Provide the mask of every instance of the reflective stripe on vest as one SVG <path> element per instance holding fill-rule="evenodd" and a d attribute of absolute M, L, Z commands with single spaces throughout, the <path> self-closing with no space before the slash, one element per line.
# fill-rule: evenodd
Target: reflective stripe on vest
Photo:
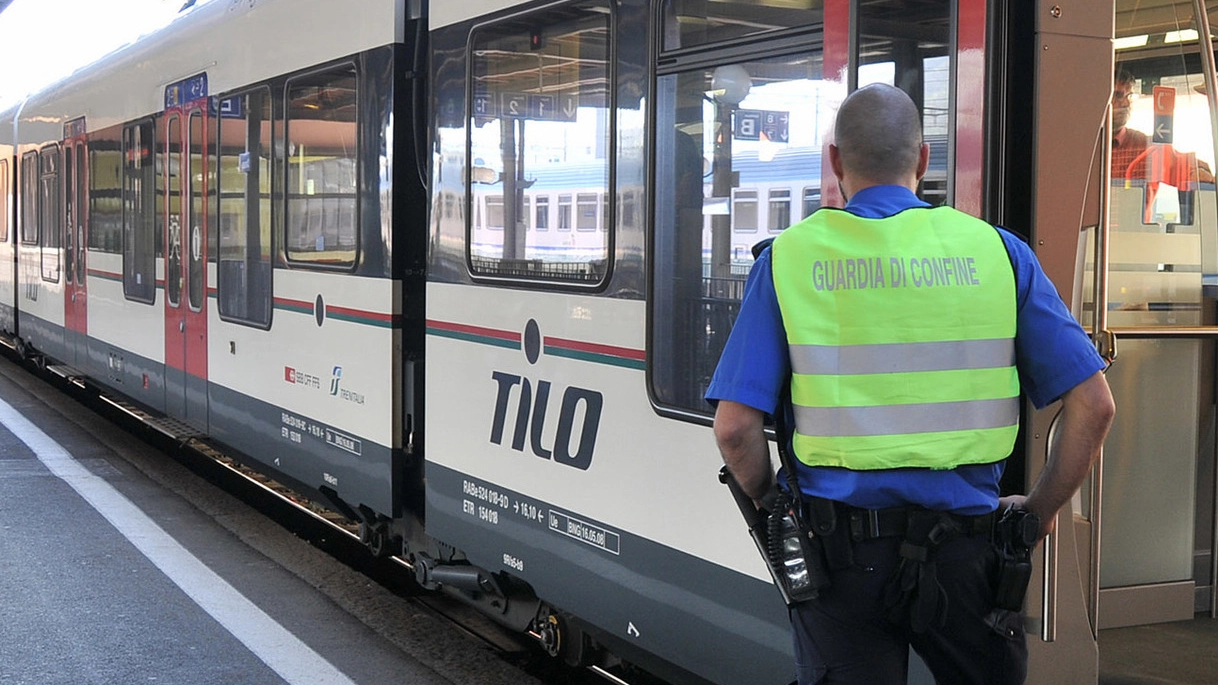
<path fill-rule="evenodd" d="M 779 235 L 771 251 L 774 282 L 790 349 L 795 426 L 794 453 L 806 464 L 862 470 L 909 467 L 950 468 L 964 464 L 994 462 L 1009 456 L 1017 432 L 1020 406 L 1014 346 L 1016 300 L 1013 270 L 1000 235 L 992 226 L 951 208 L 910 209 L 885 219 L 866 219 L 838 210 L 821 210 Z"/>

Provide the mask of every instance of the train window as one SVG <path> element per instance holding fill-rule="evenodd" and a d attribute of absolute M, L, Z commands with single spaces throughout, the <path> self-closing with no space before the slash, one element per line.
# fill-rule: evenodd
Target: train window
<path fill-rule="evenodd" d="M 778 30 L 820 23 L 822 19 L 821 2 L 791 2 L 775 0 L 719 0 L 713 3 L 702 0 L 664 0 L 664 50 L 672 50 L 738 39 Z"/>
<path fill-rule="evenodd" d="M 550 204 L 548 195 L 540 195 L 535 197 L 535 213 L 534 226 L 537 231 L 545 231 L 549 229 L 549 220 Z"/>
<path fill-rule="evenodd" d="M 592 193 L 581 193 L 576 196 L 577 208 L 576 229 L 582 231 L 590 231 L 597 229 L 598 219 L 598 210 L 597 195 Z"/>
<path fill-rule="evenodd" d="M 145 121 L 125 127 L 122 136 L 121 237 L 123 258 L 124 294 L 127 299 L 151 304 L 155 299 L 156 277 L 156 235 L 160 229 L 158 202 L 164 203 L 164 189 L 158 185 L 163 182 L 157 173 L 155 127 L 152 121 Z M 99 161 L 100 169 L 108 162 Z"/>
<path fill-rule="evenodd" d="M 88 179 L 89 185 L 88 204 L 88 249 L 115 254 L 122 254 L 123 217 L 122 192 L 123 158 L 122 147 L 123 128 L 115 126 L 90 135 L 88 147 Z"/>
<path fill-rule="evenodd" d="M 485 224 L 487 229 L 500 231 L 504 229 L 504 202 L 502 196 L 485 196 Z"/>
<path fill-rule="evenodd" d="M 189 117 L 187 150 L 189 151 L 188 174 L 186 178 L 190 200 L 188 227 L 189 231 L 185 237 L 186 242 L 188 306 L 194 311 L 201 311 L 205 297 L 204 286 L 206 215 L 205 206 L 206 182 L 205 137 L 202 113 L 196 109 Z"/>
<path fill-rule="evenodd" d="M 733 230 L 737 232 L 756 232 L 758 228 L 758 202 L 756 189 L 734 189 L 733 194 L 733 204 L 731 215 Z"/>
<path fill-rule="evenodd" d="M 217 141 L 217 218 L 218 238 L 217 295 L 221 318 L 264 327 L 270 324 L 272 289 L 272 211 L 271 190 L 275 173 L 270 89 L 260 89 L 249 93 L 221 100 Z"/>
<path fill-rule="evenodd" d="M 36 244 L 39 238 L 37 217 L 38 175 L 38 157 L 36 152 L 28 152 L 22 156 L 21 171 L 21 242 L 27 244 Z"/>
<path fill-rule="evenodd" d="M 571 213 L 572 215 L 572 195 L 558 195 L 558 204 L 557 209 L 558 215 L 557 226 L 558 230 L 570 230 L 572 226 Z"/>
<path fill-rule="evenodd" d="M 599 214 L 597 197 L 612 192 L 609 174 L 612 124 L 609 54 L 610 4 L 599 0 L 547 9 L 477 28 L 470 40 L 473 91 L 470 95 L 469 158 L 475 160 L 468 175 L 470 201 L 475 204 L 484 196 L 503 197 L 503 232 L 486 222 L 472 221 L 468 227 L 469 263 L 474 275 L 552 281 L 591 285 L 600 283 L 607 274 L 611 232 L 595 230 L 611 218 Z M 563 239 L 541 230 L 529 230 L 523 198 L 527 189 L 558 194 L 556 229 L 584 231 L 578 237 Z"/>
<path fill-rule="evenodd" d="M 59 145 L 51 145 L 42 149 L 39 155 L 39 230 L 41 241 L 41 273 L 43 280 L 58 282 L 60 277 L 60 252 L 62 224 L 60 149 Z"/>
<path fill-rule="evenodd" d="M 751 244 L 764 236 L 752 234 L 762 226 L 760 199 L 770 202 L 772 189 L 820 188 L 821 153 L 825 131 L 832 118 L 832 84 L 822 81 L 820 51 L 812 44 L 795 53 L 742 62 L 730 62 L 732 53 L 717 61 L 712 54 L 684 68 L 679 60 L 657 79 L 653 268 L 649 363 L 653 395 L 661 405 L 702 413 L 711 410 L 702 398 L 736 316 L 752 260 Z M 787 222 L 781 214 L 769 220 Z"/>
<path fill-rule="evenodd" d="M 802 192 L 802 219 L 808 216 L 821 207 L 821 193 L 819 187 L 815 188 L 805 187 Z"/>
<path fill-rule="evenodd" d="M 772 233 L 780 232 L 791 225 L 791 191 L 785 188 L 769 190 L 769 203 L 767 217 L 767 228 Z"/>
<path fill-rule="evenodd" d="M 9 238 L 8 231 L 10 217 L 9 214 L 10 207 L 9 202 L 11 191 L 8 184 L 8 159 L 0 159 L 0 194 L 3 194 L 0 198 L 0 243 L 7 243 Z"/>
<path fill-rule="evenodd" d="M 288 84 L 288 101 L 286 117 L 287 159 L 286 255 L 289 261 L 301 265 L 350 268 L 355 264 L 357 252 L 358 172 L 358 99 L 357 74 L 354 66 L 346 66 L 293 79 Z"/>
<path fill-rule="evenodd" d="M 949 201 L 948 156 L 947 138 L 952 128 L 950 93 L 951 65 L 951 6 L 945 2 L 928 2 L 902 11 L 902 22 L 894 23 L 891 19 L 892 8 L 885 3 L 862 4 L 859 9 L 858 86 L 880 82 L 899 87 L 908 94 L 923 114 L 923 134 L 931 149 L 930 165 L 919 192 L 920 197 L 934 206 Z"/>

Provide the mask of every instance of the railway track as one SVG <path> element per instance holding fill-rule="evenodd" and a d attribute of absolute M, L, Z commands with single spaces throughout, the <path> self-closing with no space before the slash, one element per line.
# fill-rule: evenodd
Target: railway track
<path fill-rule="evenodd" d="M 151 414 L 91 384 L 83 374 L 67 366 L 43 364 L 40 360 L 22 359 L 13 349 L 4 349 L 5 355 L 100 416 L 126 430 L 177 461 L 198 476 L 234 496 L 280 526 L 409 602 L 414 608 L 440 620 L 493 651 L 504 661 L 548 684 L 579 685 L 665 685 L 661 680 L 625 665 L 611 669 L 598 666 L 577 669 L 545 654 L 540 645 L 540 636 L 513 632 L 458 600 L 422 589 L 415 581 L 413 565 L 397 556 L 376 557 L 361 540 L 358 524 L 235 459 L 187 424 Z"/>

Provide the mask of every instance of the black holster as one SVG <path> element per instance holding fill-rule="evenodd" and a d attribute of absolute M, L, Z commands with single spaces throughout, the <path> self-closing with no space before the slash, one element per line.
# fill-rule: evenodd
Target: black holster
<path fill-rule="evenodd" d="M 994 545 L 998 555 L 998 563 L 994 583 L 996 608 L 1017 612 L 1021 611 L 1032 572 L 1031 552 L 1035 545 L 1041 525 L 1039 516 L 1027 510 L 1008 508 L 995 524 Z"/>

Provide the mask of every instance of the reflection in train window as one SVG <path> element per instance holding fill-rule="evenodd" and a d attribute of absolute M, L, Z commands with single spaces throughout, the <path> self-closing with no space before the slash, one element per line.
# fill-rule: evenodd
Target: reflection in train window
<path fill-rule="evenodd" d="M 902 10 L 902 21 L 898 23 L 891 21 L 891 7 L 884 3 L 864 3 L 859 8 L 859 32 L 860 36 L 858 78 L 859 87 L 878 82 L 896 86 L 906 92 L 922 112 L 924 138 L 931 146 L 930 168 L 919 190 L 919 197 L 935 206 L 949 201 L 948 164 L 946 138 L 951 129 L 950 85 L 951 71 L 951 3 L 923 3 Z"/>
<path fill-rule="evenodd" d="M 504 205 L 503 196 L 487 196 L 485 199 L 485 220 L 486 228 L 493 230 L 504 230 Z"/>
<path fill-rule="evenodd" d="M 117 125 L 94 133 L 89 136 L 88 153 L 89 158 L 88 179 L 89 185 L 88 204 L 88 233 L 87 240 L 89 249 L 110 253 L 121 254 L 123 225 L 122 220 L 122 185 L 123 167 L 122 138 L 125 130 Z"/>
<path fill-rule="evenodd" d="M 217 145 L 218 163 L 217 221 L 218 227 L 218 304 L 221 318 L 263 327 L 270 324 L 272 288 L 272 211 L 271 189 L 274 185 L 274 139 L 270 90 L 265 88 L 221 100 Z"/>
<path fill-rule="evenodd" d="M 38 152 L 28 152 L 21 156 L 21 242 L 30 245 L 38 242 Z"/>
<path fill-rule="evenodd" d="M 773 233 L 757 233 L 762 226 L 783 230 L 790 222 L 790 199 L 807 188 L 820 188 L 821 152 L 834 107 L 833 85 L 822 80 L 820 53 L 810 47 L 794 54 L 741 63 L 725 63 L 710 67 L 698 66 L 661 75 L 658 84 L 655 178 L 654 296 L 650 356 L 653 390 L 660 403 L 699 412 L 710 410 L 702 397 L 734 321 L 752 262 L 752 245 Z"/>
<path fill-rule="evenodd" d="M 39 217 L 41 244 L 41 272 L 43 280 L 58 282 L 60 275 L 61 205 L 60 146 L 50 145 L 42 149 L 39 155 Z"/>
<path fill-rule="evenodd" d="M 122 135 L 121 238 L 123 258 L 124 294 L 127 299 L 151 304 L 155 300 L 156 284 L 156 240 L 161 228 L 160 218 L 164 209 L 163 179 L 157 172 L 155 149 L 155 127 L 153 121 L 145 121 L 124 127 Z M 104 168 L 105 162 L 99 158 L 97 167 Z"/>
<path fill-rule="evenodd" d="M 0 159 L 0 192 L 3 196 L 0 199 L 0 243 L 6 243 L 8 239 L 9 211 L 9 199 L 11 192 L 8 185 L 8 159 Z"/>
<path fill-rule="evenodd" d="M 353 66 L 344 66 L 333 70 L 296 78 L 289 82 L 286 120 L 287 166 L 286 254 L 290 261 L 322 266 L 350 267 L 355 263 L 357 246 L 357 205 L 358 95 L 356 70 Z"/>
<path fill-rule="evenodd" d="M 598 285 L 607 275 L 611 231 L 597 231 L 611 219 L 598 210 L 600 196 L 612 193 L 609 175 L 612 122 L 609 81 L 609 50 L 610 14 L 606 2 L 597 1 L 546 9 L 479 28 L 471 38 L 472 91 L 470 95 L 469 158 L 474 161 L 468 173 L 470 205 L 476 207 L 490 197 L 500 198 L 497 211 L 473 217 L 468 228 L 469 264 L 474 275 Z M 562 237 L 548 230 L 549 195 L 557 195 L 555 229 L 579 233 Z M 537 209 L 532 227 L 526 198 L 533 198 Z"/>

